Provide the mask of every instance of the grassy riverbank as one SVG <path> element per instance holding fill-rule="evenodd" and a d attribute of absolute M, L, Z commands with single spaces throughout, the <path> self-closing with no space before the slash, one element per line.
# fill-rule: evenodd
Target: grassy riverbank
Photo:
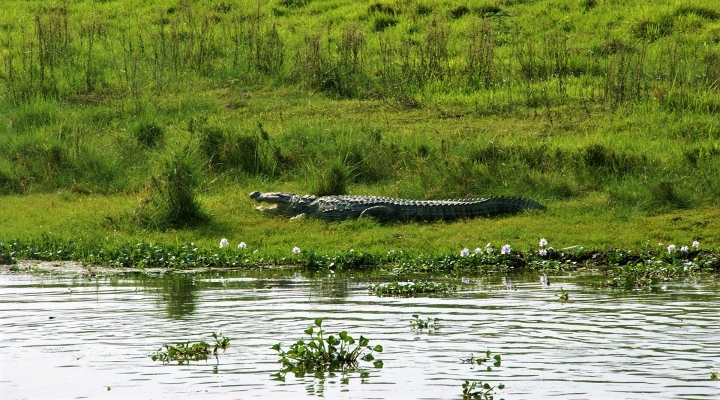
<path fill-rule="evenodd" d="M 516 250 L 536 251 L 539 238 L 547 238 L 556 249 L 579 245 L 586 249 L 655 251 L 699 241 L 706 250 L 719 248 L 720 177 L 720 7 L 699 2 L 663 1 L 486 1 L 476 5 L 453 1 L 281 1 L 265 3 L 239 2 L 47 2 L 7 1 L 0 22 L 2 57 L 0 78 L 0 242 L 46 238 L 110 248 L 138 242 L 171 244 L 191 242 L 211 250 L 224 237 L 274 258 L 289 256 L 293 246 L 320 254 L 337 254 L 352 249 L 379 255 L 395 250 L 418 254 L 459 254 L 460 249 L 509 244 Z M 251 190 L 327 194 L 372 194 L 425 199 L 516 194 L 548 205 L 547 213 L 451 223 L 379 225 L 369 221 L 329 224 L 317 221 L 289 221 L 256 215 L 247 196 Z"/>

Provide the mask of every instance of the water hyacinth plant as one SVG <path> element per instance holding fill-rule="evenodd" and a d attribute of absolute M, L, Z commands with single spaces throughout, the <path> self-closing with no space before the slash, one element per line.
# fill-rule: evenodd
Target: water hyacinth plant
<path fill-rule="evenodd" d="M 410 322 L 412 329 L 417 331 L 427 329 L 428 331 L 435 330 L 439 328 L 439 323 L 438 325 L 439 319 L 437 318 L 432 318 L 428 317 L 428 318 L 424 320 L 419 317 L 419 314 L 412 314 L 413 319 Z"/>
<path fill-rule="evenodd" d="M 484 366 L 488 372 L 492 371 L 492 367 L 501 367 L 501 355 L 497 354 L 493 355 L 491 351 L 487 350 L 484 354 L 485 355 L 480 357 L 476 357 L 471 353 L 470 357 L 466 359 L 461 359 L 462 364 L 471 364 L 471 368 L 473 368 L 477 365 L 478 366 Z M 492 360 L 492 366 L 486 364 Z"/>
<path fill-rule="evenodd" d="M 501 390 L 504 389 L 505 385 L 501 383 L 493 386 L 488 383 L 484 383 L 480 381 L 472 381 L 466 380 L 462 385 L 462 399 L 465 400 L 477 399 L 486 400 L 493 400 L 495 397 L 495 389 Z M 501 357 L 499 354 L 493 355 L 489 350 L 484 353 L 484 357 L 475 357 L 472 353 L 469 359 L 461 359 L 461 362 L 470 364 L 472 369 L 476 366 L 485 366 L 486 371 L 492 371 L 492 367 L 501 367 Z M 492 362 L 492 366 L 488 365 L 487 362 Z"/>
<path fill-rule="evenodd" d="M 368 339 L 361 335 L 357 341 L 345 331 L 341 331 L 337 336 L 332 335 L 325 337 L 325 332 L 322 328 L 323 318 L 316 318 L 313 325 L 303 332 L 311 337 L 306 341 L 301 339 L 290 346 L 289 350 L 284 351 L 279 343 L 270 348 L 276 350 L 280 357 L 279 361 L 282 365 L 281 371 L 276 375 L 282 380 L 288 372 L 292 373 L 297 377 L 301 377 L 308 373 L 319 373 L 339 371 L 348 372 L 358 369 L 360 361 L 372 362 L 374 367 L 379 368 L 383 366 L 382 360 L 376 360 L 372 353 L 384 351 L 382 345 L 370 346 Z"/>
<path fill-rule="evenodd" d="M 501 254 L 504 255 L 509 255 L 511 252 L 511 247 L 509 244 L 505 244 L 501 249 Z"/>
<path fill-rule="evenodd" d="M 421 295 L 434 296 L 446 296 L 453 295 L 457 290 L 457 286 L 450 283 L 436 282 L 393 282 L 385 284 L 370 285 L 368 289 L 373 294 L 380 297 L 390 296 L 405 297 L 412 297 Z"/>
<path fill-rule="evenodd" d="M 217 242 L 203 246 L 192 242 L 172 244 L 112 241 L 99 239 L 67 240 L 46 234 L 31 240 L 14 240 L 0 243 L 0 264 L 12 265 L 22 260 L 57 261 L 77 261 L 90 265 L 103 265 L 116 268 L 127 268 L 140 273 L 149 268 L 158 269 L 221 268 L 256 268 L 269 265 L 288 266 L 303 270 L 321 270 L 330 269 L 335 271 L 372 268 L 391 272 L 394 276 L 417 273 L 451 273 L 458 277 L 470 274 L 484 273 L 505 274 L 525 271 L 552 272 L 569 272 L 579 270 L 601 274 L 606 278 L 605 285 L 616 288 L 633 289 L 652 286 L 671 279 L 680 279 L 700 274 L 720 272 L 720 253 L 712 250 L 701 250 L 699 241 L 694 241 L 687 253 L 677 251 L 669 254 L 663 244 L 661 250 L 647 249 L 642 252 L 620 249 L 600 250 L 586 250 L 578 246 L 555 251 L 548 247 L 548 257 L 542 258 L 514 250 L 510 255 L 493 254 L 491 244 L 486 245 L 483 253 L 462 257 L 455 251 L 450 254 L 421 254 L 398 250 L 379 254 L 353 250 L 331 254 L 321 254 L 300 252 L 303 256 L 288 257 L 286 250 L 269 248 L 255 249 L 250 252 L 243 248 L 227 248 L 217 251 Z M 393 288 L 405 293 L 415 292 L 422 287 L 423 291 L 431 290 L 431 285 L 401 288 L 396 283 Z M 441 287 L 434 284 L 435 291 Z"/>
<path fill-rule="evenodd" d="M 555 296 L 559 297 L 560 302 L 563 304 L 569 301 L 569 292 L 561 287 L 560 292 L 560 293 Z"/>
<path fill-rule="evenodd" d="M 462 399 L 465 400 L 494 400 L 494 396 L 496 388 L 500 390 L 504 389 L 505 385 L 501 383 L 496 386 L 492 386 L 488 383 L 484 383 L 480 381 L 475 381 L 471 382 L 466 380 L 462 385 L 463 392 Z"/>
<path fill-rule="evenodd" d="M 218 356 L 219 350 L 225 351 L 228 347 L 230 343 L 230 339 L 226 337 L 221 333 L 213 333 L 212 335 L 215 340 L 215 344 L 211 345 L 204 341 L 190 344 L 190 342 L 182 342 L 174 345 L 170 344 L 163 344 L 151 357 L 153 361 L 161 360 L 164 364 L 176 361 L 180 364 L 186 364 L 193 361 L 207 360 L 210 355 Z"/>

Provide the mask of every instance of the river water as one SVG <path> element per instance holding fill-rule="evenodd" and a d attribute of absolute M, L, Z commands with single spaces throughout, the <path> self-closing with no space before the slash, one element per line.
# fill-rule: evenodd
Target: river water
<path fill-rule="evenodd" d="M 720 370 L 720 285 L 711 279 L 667 285 L 654 291 L 611 291 L 573 277 L 551 277 L 552 286 L 543 286 L 536 277 L 515 278 L 510 289 L 495 280 L 472 279 L 453 298 L 382 298 L 369 294 L 367 278 L 344 276 L 305 276 L 286 271 L 272 274 L 178 275 L 162 278 L 99 278 L 1 273 L 0 278 L 0 399 L 57 399 L 102 398 L 174 399 L 197 395 L 207 398 L 238 399 L 257 398 L 456 399 L 462 397 L 461 383 L 466 379 L 506 385 L 496 395 L 508 399 L 720 399 L 720 382 L 710 380 L 710 372 Z M 351 373 L 344 382 L 339 375 L 321 378 L 287 376 L 283 383 L 272 376 L 281 368 L 272 345 L 282 343 L 284 349 L 302 337 L 315 318 L 324 318 L 323 327 L 329 335 L 344 330 L 356 338 L 362 334 L 385 349 L 376 355 L 385 363 L 383 369 L 363 364 L 365 374 Z M 212 341 L 213 331 L 231 338 L 230 347 L 219 357 L 186 365 L 164 364 L 149 357 L 164 343 Z M 502 356 L 502 366 L 490 372 L 460 361 L 484 353 L 487 349 Z M 439 328 L 418 330 L 411 327 L 412 314 L 439 319 Z M 569 292 L 568 302 L 560 302 L 560 287 Z"/>

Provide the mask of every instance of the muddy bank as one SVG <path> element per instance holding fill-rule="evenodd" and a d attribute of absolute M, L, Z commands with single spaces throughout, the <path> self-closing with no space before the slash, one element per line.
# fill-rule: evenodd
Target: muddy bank
<path fill-rule="evenodd" d="M 96 265 L 89 265 L 74 261 L 49 261 L 27 260 L 20 260 L 16 264 L 10 265 L 4 265 L 0 264 L 0 274 L 6 274 L 17 273 L 70 275 L 94 277 L 94 276 L 117 275 L 161 275 L 171 273 L 197 273 L 215 271 L 228 271 L 234 269 L 229 267 L 219 268 L 200 268 L 178 269 L 154 268 L 115 267 Z M 262 266 L 257 269 L 264 269 Z M 276 266 L 271 269 L 278 269 Z"/>

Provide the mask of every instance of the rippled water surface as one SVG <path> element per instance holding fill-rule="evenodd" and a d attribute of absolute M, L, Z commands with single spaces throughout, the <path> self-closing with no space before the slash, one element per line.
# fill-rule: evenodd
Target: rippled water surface
<path fill-rule="evenodd" d="M 715 282 L 671 284 L 655 292 L 615 292 L 559 277 L 547 288 L 538 281 L 518 282 L 512 291 L 499 284 L 480 284 L 474 279 L 455 298 L 379 298 L 367 293 L 368 281 L 350 278 L 308 278 L 297 275 L 275 278 L 178 276 L 160 279 L 86 278 L 0 274 L 0 399 L 91 398 L 187 398 L 188 394 L 209 398 L 358 398 L 362 399 L 425 398 L 452 399 L 462 397 L 461 382 L 468 378 L 507 385 L 498 394 L 506 399 L 603 399 L 720 398 L 720 382 L 709 381 L 710 372 L 720 370 L 720 289 Z M 272 378 L 279 369 L 277 353 L 269 348 L 279 342 L 287 349 L 317 317 L 325 318 L 323 326 L 329 334 L 345 330 L 356 337 L 362 334 L 386 350 L 378 355 L 385 363 L 381 370 L 366 366 L 368 375 L 352 374 L 346 384 L 337 376 L 323 379 L 287 377 L 285 383 Z M 164 365 L 148 358 L 165 342 L 212 340 L 211 332 L 221 332 L 232 340 L 229 349 L 218 358 L 186 365 Z M 488 372 L 459 361 L 487 350 L 503 355 L 502 366 Z M 410 327 L 411 314 L 440 319 L 440 329 L 417 332 Z M 569 301 L 563 304 L 559 301 L 560 286 L 569 291 Z"/>

